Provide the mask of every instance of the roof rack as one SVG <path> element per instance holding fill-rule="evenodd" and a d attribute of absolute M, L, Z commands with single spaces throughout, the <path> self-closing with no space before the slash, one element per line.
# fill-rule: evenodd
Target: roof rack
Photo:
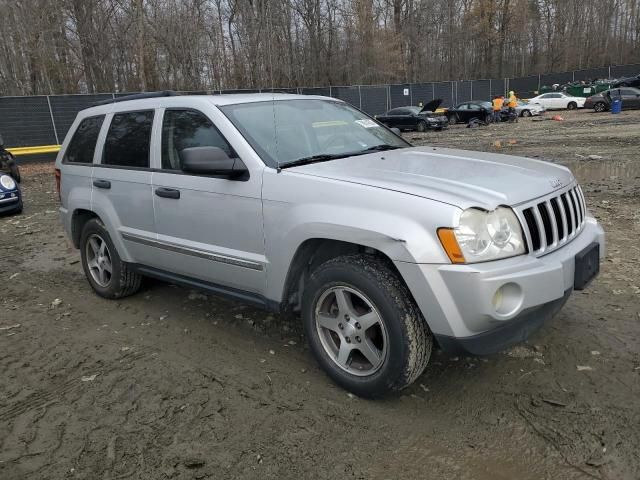
<path fill-rule="evenodd" d="M 106 105 L 112 103 L 116 103 L 126 101 L 142 99 L 164 97 L 177 96 L 180 94 L 171 90 L 164 90 L 166 91 L 149 92 L 127 95 L 101 101 L 95 103 L 94 106 Z"/>

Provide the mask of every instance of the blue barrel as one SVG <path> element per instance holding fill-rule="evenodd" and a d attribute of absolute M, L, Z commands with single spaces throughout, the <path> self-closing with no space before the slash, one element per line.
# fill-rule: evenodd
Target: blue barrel
<path fill-rule="evenodd" d="M 613 114 L 617 114 L 621 113 L 622 109 L 622 100 L 620 99 L 615 99 L 612 101 L 611 108 L 611 113 Z"/>

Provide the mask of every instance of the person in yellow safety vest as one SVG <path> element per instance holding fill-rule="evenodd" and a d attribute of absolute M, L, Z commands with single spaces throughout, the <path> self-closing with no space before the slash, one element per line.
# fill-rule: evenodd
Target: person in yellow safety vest
<path fill-rule="evenodd" d="M 492 103 L 493 113 L 493 121 L 496 123 L 500 123 L 501 119 L 501 112 L 504 105 L 504 97 L 502 96 L 497 96 L 493 99 Z"/>
<path fill-rule="evenodd" d="M 510 91 L 507 106 L 509 109 L 509 116 L 510 120 L 514 118 L 517 123 L 518 116 L 517 115 L 516 108 L 518 104 L 518 100 L 516 96 L 514 91 Z"/>

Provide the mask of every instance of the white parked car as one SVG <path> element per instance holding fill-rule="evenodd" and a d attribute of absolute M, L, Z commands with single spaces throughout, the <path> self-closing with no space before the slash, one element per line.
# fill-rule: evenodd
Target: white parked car
<path fill-rule="evenodd" d="M 542 94 L 528 100 L 530 104 L 538 104 L 543 106 L 547 109 L 566 109 L 573 110 L 579 108 L 583 108 L 586 99 L 582 97 L 574 97 L 561 92 L 552 92 L 548 93 Z"/>

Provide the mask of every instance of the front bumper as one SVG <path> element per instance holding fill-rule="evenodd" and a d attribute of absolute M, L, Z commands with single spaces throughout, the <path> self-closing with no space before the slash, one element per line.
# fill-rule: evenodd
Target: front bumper
<path fill-rule="evenodd" d="M 12 213 L 18 211 L 22 209 L 22 200 L 21 195 L 19 191 L 14 191 L 10 192 L 2 191 L 0 194 L 3 198 L 0 198 L 0 214 L 5 214 Z M 10 196 L 11 194 L 16 196 Z"/>
<path fill-rule="evenodd" d="M 525 255 L 498 261 L 466 265 L 426 265 L 395 262 L 403 276 L 431 329 L 441 346 L 448 350 L 462 350 L 474 354 L 487 354 L 499 351 L 524 340 L 559 310 L 569 297 L 574 285 L 576 255 L 593 243 L 600 244 L 600 259 L 605 255 L 604 231 L 593 217 L 587 217 L 583 230 L 574 240 L 561 248 L 540 257 Z M 496 308 L 497 290 L 501 290 L 502 299 Z"/>

